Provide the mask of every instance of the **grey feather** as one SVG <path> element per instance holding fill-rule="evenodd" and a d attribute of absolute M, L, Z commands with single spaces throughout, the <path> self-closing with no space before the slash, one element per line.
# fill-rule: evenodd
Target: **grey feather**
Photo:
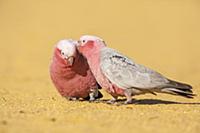
<path fill-rule="evenodd" d="M 123 89 L 136 89 L 140 90 L 140 94 L 143 90 L 143 92 L 151 92 L 151 93 L 155 92 L 168 93 L 180 95 L 181 95 L 183 91 L 185 96 L 187 94 L 191 96 L 192 92 L 191 89 L 193 88 L 189 85 L 170 80 L 165 77 L 159 73 L 153 70 L 142 65 L 136 63 L 131 59 L 113 49 L 106 47 L 105 47 L 101 49 L 100 54 L 100 67 L 103 74 L 114 84 Z M 171 89 L 172 88 L 177 88 L 175 89 Z M 176 92 L 174 91 L 177 90 Z"/>
<path fill-rule="evenodd" d="M 118 86 L 123 89 L 134 88 L 139 88 L 146 89 L 162 87 L 170 82 L 165 77 L 158 73 L 146 67 L 136 63 L 134 61 L 122 54 L 121 54 L 113 49 L 106 47 L 101 50 L 100 59 L 100 65 L 101 69 L 104 74 L 110 81 Z"/>

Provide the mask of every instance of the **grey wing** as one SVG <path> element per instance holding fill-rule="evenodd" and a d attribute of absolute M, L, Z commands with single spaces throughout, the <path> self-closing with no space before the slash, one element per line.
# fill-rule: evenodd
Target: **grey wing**
<path fill-rule="evenodd" d="M 160 74 L 144 66 L 137 64 L 132 60 L 125 56 L 119 53 L 113 49 L 105 47 L 101 50 L 100 59 L 100 66 L 101 70 L 106 77 L 113 83 L 119 87 L 123 89 L 132 88 L 144 89 L 157 88 L 164 86 L 169 82 L 167 78 L 166 78 Z"/>

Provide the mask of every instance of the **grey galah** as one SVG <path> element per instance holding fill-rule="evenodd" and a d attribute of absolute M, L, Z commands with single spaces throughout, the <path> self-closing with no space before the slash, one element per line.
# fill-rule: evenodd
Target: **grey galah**
<path fill-rule="evenodd" d="M 108 102 L 115 102 L 118 96 L 125 96 L 128 100 L 124 103 L 132 103 L 132 96 L 142 94 L 149 93 L 156 94 L 156 92 L 161 93 L 165 93 L 182 96 L 188 98 L 193 98 L 194 95 L 192 91 L 192 86 L 186 84 L 171 80 L 165 77 L 161 74 L 153 70 L 142 65 L 138 64 L 131 59 L 113 49 L 107 47 L 102 39 L 95 36 L 85 35 L 80 38 L 78 45 L 79 52 L 83 54 L 86 58 L 90 67 L 90 68 L 94 75 L 97 81 L 107 92 L 114 97 Z"/>

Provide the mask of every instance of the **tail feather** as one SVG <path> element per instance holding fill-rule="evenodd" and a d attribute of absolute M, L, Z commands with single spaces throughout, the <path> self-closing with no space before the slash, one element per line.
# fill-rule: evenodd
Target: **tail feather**
<path fill-rule="evenodd" d="M 162 89 L 162 92 L 171 94 L 176 95 L 182 96 L 188 98 L 192 98 L 197 95 L 193 94 L 192 90 L 192 86 L 184 83 L 176 82 L 178 81 L 169 80 L 169 84 L 165 87 Z"/>
<path fill-rule="evenodd" d="M 179 89 L 173 88 L 165 88 L 161 90 L 163 91 L 162 92 L 174 95 L 177 95 L 182 96 L 188 98 L 192 98 L 196 95 L 191 92 L 184 91 Z"/>
<path fill-rule="evenodd" d="M 169 81 L 168 85 L 172 86 L 171 87 L 180 89 L 190 91 L 193 87 L 192 86 L 188 84 L 182 83 L 175 81 L 171 80 L 167 80 Z"/>

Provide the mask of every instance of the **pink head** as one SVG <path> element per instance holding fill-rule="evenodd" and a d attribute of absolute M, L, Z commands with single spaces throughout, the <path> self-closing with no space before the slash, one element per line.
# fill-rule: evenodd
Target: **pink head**
<path fill-rule="evenodd" d="M 93 56 L 91 55 L 92 53 L 92 52 L 96 51 L 101 49 L 101 48 L 106 46 L 105 42 L 103 41 L 104 40 L 96 36 L 88 35 L 83 35 L 85 36 L 81 36 L 79 41 L 78 41 L 77 45 L 79 52 L 83 54 L 85 56 L 87 56 L 86 54 L 90 54 L 88 56 Z"/>
<path fill-rule="evenodd" d="M 68 39 L 64 40 L 62 40 L 57 43 L 54 53 L 55 54 L 54 57 L 61 63 L 68 66 L 72 66 L 76 57 L 77 53 L 76 47 L 77 43 L 78 42 L 70 39 L 66 40 Z"/>

